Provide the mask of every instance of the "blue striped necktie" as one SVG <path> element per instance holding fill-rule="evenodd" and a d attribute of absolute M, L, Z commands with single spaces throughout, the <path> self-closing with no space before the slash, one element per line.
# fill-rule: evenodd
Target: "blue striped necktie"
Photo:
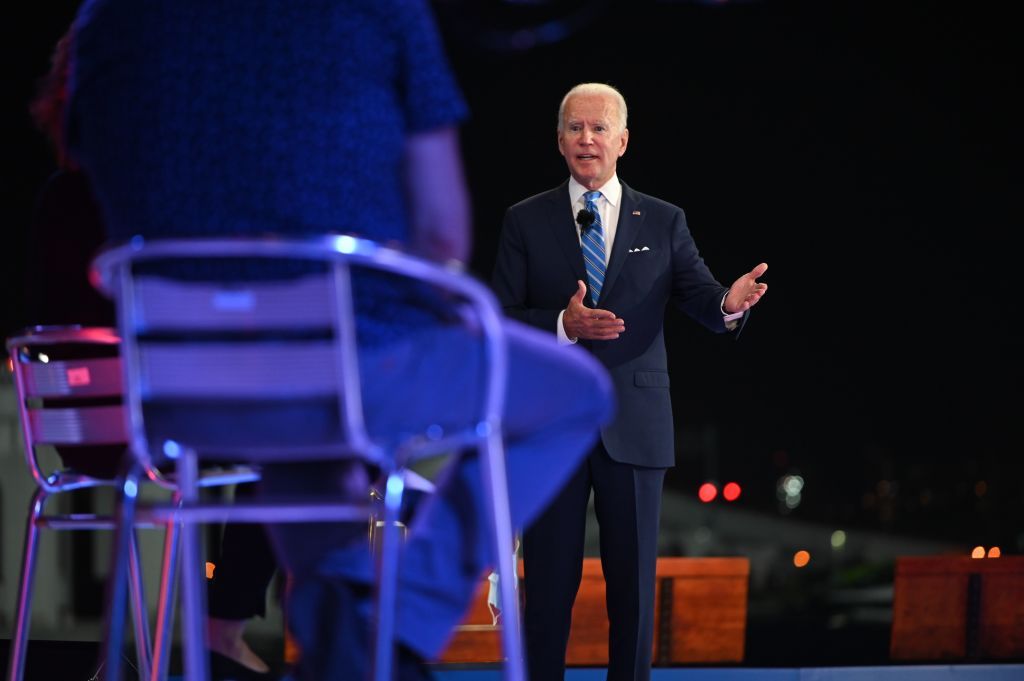
<path fill-rule="evenodd" d="M 596 307 L 600 295 L 604 280 L 606 266 L 605 261 L 605 241 L 600 213 L 595 203 L 597 198 L 601 196 L 600 191 L 589 191 L 584 194 L 585 209 L 595 214 L 595 220 L 589 227 L 584 229 L 581 238 L 581 242 L 586 269 L 590 286 L 590 295 L 593 305 Z"/>

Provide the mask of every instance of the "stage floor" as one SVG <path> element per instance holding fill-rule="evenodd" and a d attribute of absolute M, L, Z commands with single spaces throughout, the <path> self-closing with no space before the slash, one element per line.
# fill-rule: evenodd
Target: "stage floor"
<path fill-rule="evenodd" d="M 980 664 L 976 665 L 905 665 L 849 667 L 796 668 L 656 668 L 652 670 L 652 681 L 1020 681 L 1024 680 L 1024 664 Z M 485 669 L 456 669 L 434 670 L 438 681 L 502 681 L 500 668 Z M 566 681 L 605 681 L 606 672 L 605 668 L 574 668 L 567 670 Z"/>
<path fill-rule="evenodd" d="M 964 664 L 928 664 L 798 667 L 760 667 L 746 666 L 653 668 L 651 681 L 1024 681 L 1024 660 L 1005 663 Z M 29 646 L 26 670 L 26 681 L 86 681 L 96 676 L 98 645 L 94 642 L 32 640 Z M 436 681 L 503 681 L 501 666 L 438 666 L 432 668 Z M 564 681 L 606 681 L 606 668 L 569 668 Z M 6 664 L 8 639 L 0 639 L 0 663 Z M 127 654 L 124 675 L 126 681 L 135 679 Z M 181 669 L 176 654 L 172 660 L 172 669 Z M 183 681 L 181 675 L 171 675 L 168 681 Z"/>

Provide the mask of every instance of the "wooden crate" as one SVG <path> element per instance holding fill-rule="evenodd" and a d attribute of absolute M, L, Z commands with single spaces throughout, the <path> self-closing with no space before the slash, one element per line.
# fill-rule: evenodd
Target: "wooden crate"
<path fill-rule="evenodd" d="M 924 556 L 897 558 L 894 584 L 893 613 L 890 652 L 892 659 L 922 661 L 1024 658 L 1024 556 L 974 559 L 964 556 Z"/>
<path fill-rule="evenodd" d="M 749 569 L 747 558 L 664 558 L 658 558 L 656 591 L 654 663 L 657 667 L 681 664 L 742 662 L 744 655 Z M 608 623 L 605 606 L 605 586 L 599 558 L 586 558 L 584 562 L 582 583 L 575 602 L 566 663 L 573 666 L 602 666 L 607 664 Z M 445 663 L 493 663 L 501 660 L 500 631 L 491 624 L 492 620 L 487 604 L 488 583 L 484 580 L 470 610 L 439 661 Z"/>
<path fill-rule="evenodd" d="M 747 558 L 660 558 L 658 562 L 658 583 L 655 625 L 656 636 L 654 658 L 656 665 L 699 663 L 740 663 L 744 657 L 750 563 Z"/>

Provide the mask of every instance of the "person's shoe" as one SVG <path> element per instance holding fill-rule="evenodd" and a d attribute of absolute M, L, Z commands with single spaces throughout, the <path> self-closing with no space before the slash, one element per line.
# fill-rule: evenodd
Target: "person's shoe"
<path fill-rule="evenodd" d="M 214 651 L 210 651 L 210 673 L 213 681 L 273 681 L 277 677 L 270 672 L 259 672 L 251 669 L 231 658 Z"/>

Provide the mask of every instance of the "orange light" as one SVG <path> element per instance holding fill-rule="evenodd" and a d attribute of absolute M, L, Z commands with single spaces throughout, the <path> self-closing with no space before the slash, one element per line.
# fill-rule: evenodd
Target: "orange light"
<path fill-rule="evenodd" d="M 809 563 L 810 559 L 810 555 L 808 551 L 804 550 L 800 550 L 795 553 L 793 557 L 793 563 L 795 567 L 799 568 L 803 568 Z"/>
<path fill-rule="evenodd" d="M 212 579 L 216 568 L 215 563 L 207 561 L 205 564 L 206 571 L 206 575 L 207 579 Z"/>
<path fill-rule="evenodd" d="M 972 550 L 971 557 L 974 559 L 980 559 L 985 557 L 986 553 L 984 546 L 977 546 Z"/>
<path fill-rule="evenodd" d="M 730 502 L 738 499 L 742 492 L 741 487 L 738 483 L 730 482 L 724 486 L 722 493 L 725 500 Z"/>
<path fill-rule="evenodd" d="M 6 362 L 7 368 L 9 372 L 13 373 L 14 369 L 13 359 L 9 357 L 8 357 Z"/>
<path fill-rule="evenodd" d="M 700 500 L 705 503 L 711 502 L 717 495 L 718 491 L 715 485 L 711 483 L 704 483 L 699 487 L 698 495 Z"/>
<path fill-rule="evenodd" d="M 997 558 L 1001 556 L 1001 549 L 997 546 L 989 548 L 987 556 L 989 558 Z"/>

